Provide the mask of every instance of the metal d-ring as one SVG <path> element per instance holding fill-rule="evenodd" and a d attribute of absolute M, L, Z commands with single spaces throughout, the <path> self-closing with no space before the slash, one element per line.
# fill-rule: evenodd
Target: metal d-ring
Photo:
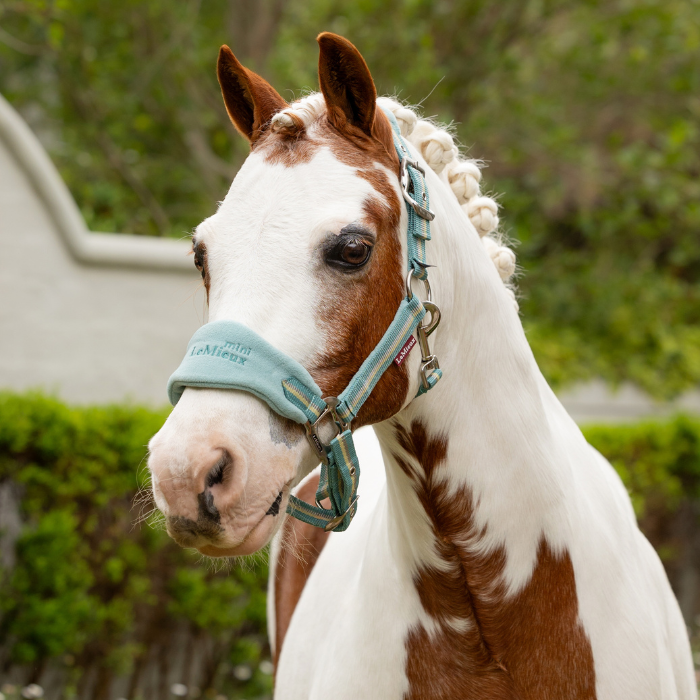
<path fill-rule="evenodd" d="M 431 288 L 429 282 L 427 278 L 423 279 L 418 278 L 414 273 L 414 269 L 410 268 L 408 274 L 406 281 L 406 290 L 408 299 L 411 300 L 413 297 L 413 292 L 412 288 L 411 283 L 413 279 L 417 279 L 421 281 L 425 284 L 427 297 L 427 302 L 430 303 L 431 301 Z M 425 307 L 425 301 L 424 304 Z"/>

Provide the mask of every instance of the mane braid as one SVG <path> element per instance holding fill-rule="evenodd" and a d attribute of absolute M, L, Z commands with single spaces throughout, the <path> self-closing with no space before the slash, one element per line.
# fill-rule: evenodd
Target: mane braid
<path fill-rule="evenodd" d="M 506 245 L 506 238 L 499 230 L 498 205 L 494 198 L 482 194 L 480 189 L 482 161 L 462 157 L 453 137 L 445 127 L 430 120 L 420 118 L 414 108 L 387 97 L 379 97 L 377 101 L 378 106 L 391 111 L 397 120 L 402 136 L 419 150 L 429 167 L 448 185 L 475 228 L 510 295 L 517 311 L 518 307 L 513 280 L 516 270 L 516 258 L 512 249 Z M 311 93 L 293 103 L 272 118 L 270 127 L 273 132 L 289 132 L 306 128 L 323 116 L 326 108 L 322 93 Z"/>

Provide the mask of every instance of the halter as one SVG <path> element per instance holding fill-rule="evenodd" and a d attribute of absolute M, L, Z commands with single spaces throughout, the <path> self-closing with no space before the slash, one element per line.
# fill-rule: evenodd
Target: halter
<path fill-rule="evenodd" d="M 313 506 L 290 494 L 287 513 L 300 520 L 328 531 L 342 531 L 347 529 L 357 509 L 360 468 L 353 442 L 351 423 L 383 374 L 392 362 L 401 363 L 415 343 L 413 335 L 415 330 L 422 355 L 418 396 L 430 390 L 442 376 L 436 356 L 430 352 L 428 337 L 440 322 L 440 310 L 432 303 L 424 243 L 430 239 L 430 223 L 435 217 L 430 210 L 425 172 L 416 160 L 412 159 L 394 116 L 390 111 L 384 110 L 392 126 L 394 144 L 400 161 L 400 183 L 408 214 L 408 276 L 406 282 L 406 294 L 384 336 L 366 359 L 343 392 L 336 397 L 321 397 L 321 391 L 309 373 L 302 365 L 273 346 L 252 330 L 237 322 L 222 320 L 205 324 L 191 337 L 185 357 L 168 382 L 168 397 L 174 406 L 187 386 L 212 388 L 237 389 L 251 393 L 267 403 L 277 414 L 304 425 L 309 443 L 322 464 L 320 481 Z M 420 279 L 426 286 L 427 301 L 421 302 L 412 290 L 412 278 Z M 319 428 L 325 420 L 336 432 L 327 445 L 319 435 Z M 330 510 L 319 505 L 326 497 L 331 501 Z M 430 322 L 424 325 L 422 321 L 428 310 L 431 315 Z"/>

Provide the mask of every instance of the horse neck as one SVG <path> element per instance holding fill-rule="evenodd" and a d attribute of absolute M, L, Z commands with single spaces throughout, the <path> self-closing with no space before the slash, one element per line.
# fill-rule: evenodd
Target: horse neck
<path fill-rule="evenodd" d="M 442 322 L 431 339 L 445 376 L 435 389 L 415 400 L 392 419 L 376 427 L 386 464 L 390 539 L 412 568 L 435 563 L 436 541 L 458 541 L 483 550 L 498 549 L 504 553 L 504 578 L 514 590 L 526 582 L 533 570 L 546 526 L 560 516 L 566 477 L 565 448 L 549 427 L 553 420 L 569 422 L 538 369 L 514 307 L 480 241 L 454 199 L 435 175 L 430 173 L 431 202 L 437 214 L 427 256 L 437 269 L 431 271 L 433 299 L 442 310 Z"/>

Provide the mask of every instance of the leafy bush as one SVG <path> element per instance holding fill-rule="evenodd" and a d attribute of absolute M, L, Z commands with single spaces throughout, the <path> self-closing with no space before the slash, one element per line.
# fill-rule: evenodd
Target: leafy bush
<path fill-rule="evenodd" d="M 662 508 L 669 512 L 675 511 L 682 499 L 700 499 L 700 420 L 682 415 L 666 421 L 645 421 L 629 425 L 589 426 L 583 430 L 587 440 L 610 460 L 629 490 L 637 516 L 643 520 L 653 510 Z"/>
<path fill-rule="evenodd" d="M 666 420 L 648 421 L 625 425 L 590 426 L 583 431 L 588 441 L 610 460 L 627 487 L 641 528 L 659 553 L 689 619 L 697 612 L 700 600 L 694 591 L 683 591 L 683 569 L 700 569 L 700 562 L 694 545 L 700 525 L 697 516 L 700 499 L 700 419 L 683 416 Z"/>
<path fill-rule="evenodd" d="M 99 698 L 115 677 L 132 676 L 138 689 L 140 670 L 154 648 L 168 649 L 174 634 L 186 637 L 202 650 L 195 666 L 189 673 L 189 682 L 254 697 L 270 692 L 270 676 L 256 671 L 248 682 L 238 682 L 231 673 L 231 667 L 243 664 L 255 670 L 269 653 L 266 645 L 265 614 L 266 567 L 236 568 L 220 575 L 201 565 L 200 558 L 179 548 L 160 529 L 134 524 L 139 514 L 132 504 L 139 489 L 138 474 L 150 437 L 158 430 L 168 413 L 131 406 L 72 408 L 38 394 L 17 395 L 0 392 L 0 484 L 10 480 L 21 489 L 20 510 L 25 527 L 16 544 L 16 566 L 3 574 L 0 608 L 0 644 L 3 648 L 5 671 L 17 666 L 30 666 L 30 680 L 37 680 L 48 662 L 65 666 L 66 687 L 77 692 L 87 682 L 87 669 L 98 669 L 92 696 Z"/>

